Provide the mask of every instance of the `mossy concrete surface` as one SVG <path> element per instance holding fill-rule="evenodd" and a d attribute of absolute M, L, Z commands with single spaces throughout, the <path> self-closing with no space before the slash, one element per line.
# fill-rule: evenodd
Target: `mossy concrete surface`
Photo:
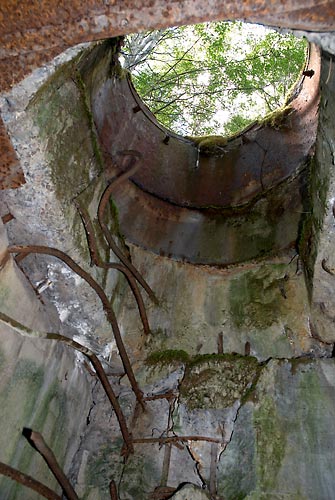
<path fill-rule="evenodd" d="M 186 370 L 185 375 L 180 386 L 181 402 L 186 404 L 191 409 L 199 408 L 200 409 L 216 409 L 225 408 L 233 405 L 236 401 L 244 398 L 247 392 L 255 381 L 259 372 L 260 368 L 256 359 L 249 356 L 219 355 L 205 356 L 199 356 Z"/>
<path fill-rule="evenodd" d="M 320 116 L 319 131 L 316 146 L 314 174 L 311 180 L 310 205 L 310 213 L 305 222 L 306 229 L 305 246 L 309 250 L 310 260 L 310 291 L 312 307 L 311 321 L 316 335 L 326 342 L 335 342 L 334 322 L 335 298 L 334 290 L 335 278 L 335 186 L 334 175 L 335 153 L 335 120 L 334 116 L 335 94 L 334 56 L 324 53 L 323 58 L 322 85 L 322 96 L 320 106 Z"/>
<path fill-rule="evenodd" d="M 46 340 L 24 338 L 0 324 L 1 347 L 0 356 L 0 422 L 2 430 L 0 438 L 1 461 L 6 463 L 58 490 L 55 480 L 39 455 L 28 443 L 22 435 L 23 428 L 28 427 L 42 433 L 62 466 L 68 470 L 78 445 L 82 428 L 82 415 L 88 412 L 91 402 L 91 389 L 85 372 L 76 365 L 76 357 L 68 348 Z M 1 498 L 14 500 L 19 498 L 36 499 L 36 494 L 1 476 L 0 481 Z M 25 312 L 24 323 L 43 326 L 43 313 L 36 305 Z M 16 303 L 16 311 L 24 312 L 24 307 L 30 300 L 22 293 L 19 298 L 21 307 Z M 1 310 L 23 321 L 18 313 L 5 308 L 2 302 Z"/>
<path fill-rule="evenodd" d="M 8 228 L 11 242 L 18 244 L 48 245 L 64 251 L 93 276 L 111 297 L 120 278 L 119 274 L 94 267 L 90 268 L 90 255 L 83 223 L 74 202 L 79 200 L 93 222 L 96 220 L 98 203 L 106 184 L 103 174 L 104 166 L 91 110 L 91 98 L 109 75 L 116 42 L 106 41 L 68 51 L 68 56 L 62 57 L 34 74 L 7 95 L 7 100 L 2 108 L 10 134 L 21 157 L 26 179 L 25 187 L 15 192 L 6 192 L 4 198 L 5 206 L 15 217 Z M 42 294 L 55 304 L 68 335 L 89 338 L 97 350 L 103 351 L 114 346 L 110 327 L 105 319 L 99 299 L 93 291 L 64 265 L 54 258 L 39 256 L 37 260 L 29 256 L 23 264 L 27 274 L 33 282 L 50 281 L 52 286 Z M 96 236 L 103 261 L 114 259 L 109 254 L 100 231 Z M 111 230 L 116 232 L 117 224 L 113 219 L 116 215 L 115 210 L 109 210 L 108 216 L 112 221 Z M 104 340 L 100 344 L 96 340 L 97 336 Z M 40 73 L 45 76 L 41 85 Z"/>
<path fill-rule="evenodd" d="M 22 339 L 16 334 L 1 327 L 1 351 L 0 418 L 2 430 L 0 438 L 1 461 L 31 476 L 59 492 L 59 487 L 53 476 L 41 457 L 28 443 L 22 435 L 23 428 L 27 427 L 42 433 L 43 437 L 54 453 L 61 466 L 68 472 L 79 443 L 84 423 L 82 416 L 88 413 L 91 402 L 91 391 L 86 372 L 76 366 L 74 354 L 56 343 L 34 339 Z M 1 477 L 0 482 L 1 497 L 10 500 L 21 498 L 35 500 L 37 494 L 8 479 Z"/>
<path fill-rule="evenodd" d="M 160 303 L 159 307 L 155 307 L 147 301 L 149 319 L 152 333 L 148 338 L 139 337 L 133 329 L 138 319 L 137 310 L 131 293 L 125 289 L 120 299 L 118 316 L 133 350 L 145 359 L 152 353 L 166 351 L 185 351 L 189 356 L 218 353 L 218 343 L 221 338 L 223 353 L 237 353 L 244 355 L 246 351 L 246 343 L 250 344 L 250 354 L 260 360 L 265 360 L 270 357 L 279 358 L 303 356 L 331 355 L 331 347 L 323 344 L 312 337 L 310 327 L 310 310 L 308 292 L 303 271 L 301 269 L 298 256 L 293 252 L 270 259 L 222 269 L 178 263 L 170 259 L 153 255 L 136 247 L 130 247 L 134 263 L 140 271 L 145 272 L 149 283 L 157 293 Z M 145 340 L 145 350 L 141 348 Z"/>
<path fill-rule="evenodd" d="M 67 347 L 42 339 L 23 337 L 0 322 L 0 424 L 2 431 L 0 435 L 0 460 L 58 490 L 57 484 L 41 457 L 28 443 L 22 435 L 23 428 L 28 427 L 41 433 L 63 467 L 68 471 L 72 460 L 77 449 L 83 427 L 82 416 L 89 411 L 91 403 L 91 387 L 86 374 L 76 363 L 76 355 Z M 12 317 L 30 328 L 42 331 L 59 331 L 59 319 L 54 307 L 45 300 L 43 303 L 11 257 L 0 271 L 0 311 Z M 21 498 L 36 500 L 36 494 L 12 481 L 0 476 L 0 497 L 9 500 Z M 7 244 L 3 226 L 1 230 L 1 246 Z"/>
<path fill-rule="evenodd" d="M 333 469 L 333 449 L 332 444 L 335 434 L 334 414 L 335 388 L 335 364 L 333 359 L 327 360 L 312 360 L 308 362 L 292 361 L 270 361 L 261 374 L 256 389 L 250 398 L 239 411 L 231 441 L 221 456 L 218 468 L 218 493 L 226 499 L 287 499 L 331 499 L 335 487 Z"/>

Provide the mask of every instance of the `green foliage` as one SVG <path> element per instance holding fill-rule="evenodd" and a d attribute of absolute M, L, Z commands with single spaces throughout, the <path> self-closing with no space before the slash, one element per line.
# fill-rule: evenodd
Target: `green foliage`
<path fill-rule="evenodd" d="M 140 96 L 163 125 L 182 134 L 189 135 L 232 134 L 243 128 L 251 122 L 285 104 L 288 93 L 300 74 L 306 55 L 306 42 L 291 35 L 283 35 L 261 27 L 253 28 L 240 22 L 219 22 L 174 28 L 128 37 L 123 52 L 125 66 L 131 70 L 134 84 Z"/>

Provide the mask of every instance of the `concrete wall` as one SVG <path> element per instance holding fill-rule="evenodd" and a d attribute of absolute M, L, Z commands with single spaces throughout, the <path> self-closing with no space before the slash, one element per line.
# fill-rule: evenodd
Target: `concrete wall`
<path fill-rule="evenodd" d="M 1 453 L 0 460 L 37 479 L 60 493 L 60 489 L 41 457 L 28 443 L 22 435 L 23 428 L 27 427 L 42 433 L 46 441 L 53 450 L 60 463 L 68 473 L 85 427 L 85 416 L 89 411 L 92 401 L 91 397 L 92 383 L 88 374 L 80 363 L 77 355 L 68 348 L 52 341 L 20 336 L 16 331 L 0 322 L 0 334 L 1 338 L 0 355 L 0 421 L 1 425 L 0 446 Z M 37 295 L 29 282 L 15 263 L 11 256 L 0 269 L 0 311 L 32 329 L 43 332 L 59 330 L 58 314 L 54 306 Z M 37 499 L 37 494 L 8 479 L 0 477 L 0 498 L 12 499 L 16 498 Z M 5 256 L 8 242 L 4 225 L 0 223 L 0 231 L 1 259 Z"/>

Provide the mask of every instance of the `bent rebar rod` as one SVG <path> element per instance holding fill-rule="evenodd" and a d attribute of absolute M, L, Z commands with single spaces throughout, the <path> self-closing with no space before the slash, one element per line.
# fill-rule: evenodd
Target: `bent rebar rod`
<path fill-rule="evenodd" d="M 109 487 L 111 500 L 118 500 L 119 498 L 118 496 L 116 484 L 114 480 L 113 479 L 110 483 Z"/>
<path fill-rule="evenodd" d="M 146 291 L 149 296 L 154 303 L 158 304 L 158 301 L 153 291 L 132 263 L 126 257 L 116 244 L 104 220 L 106 207 L 112 192 L 117 186 L 126 180 L 138 170 L 141 165 L 136 164 L 128 170 L 112 180 L 103 193 L 100 200 L 98 208 L 98 221 L 105 237 L 111 249 L 120 260 L 129 270 Z M 132 150 L 126 150 L 120 154 L 131 155 L 134 157 L 141 158 L 141 154 Z"/>
<path fill-rule="evenodd" d="M 143 300 L 135 279 L 130 271 L 124 264 L 103 262 L 100 256 L 96 242 L 94 227 L 85 209 L 81 207 L 78 201 L 74 200 L 74 203 L 81 217 L 85 230 L 92 263 L 101 268 L 108 269 L 114 269 L 118 270 L 124 274 L 131 288 L 137 303 L 145 334 L 149 336 L 150 329 Z"/>
<path fill-rule="evenodd" d="M 33 431 L 32 429 L 24 428 L 22 433 L 24 437 L 28 440 L 29 444 L 37 450 L 41 455 L 47 464 L 50 470 L 54 476 L 61 487 L 65 496 L 66 496 L 68 500 L 80 500 L 68 479 L 59 465 L 55 456 L 53 452 L 45 442 L 42 435 L 38 432 Z"/>
<path fill-rule="evenodd" d="M 122 338 L 114 312 L 104 291 L 100 285 L 96 282 L 92 276 L 88 273 L 63 251 L 49 247 L 37 245 L 32 245 L 24 246 L 16 245 L 8 247 L 8 251 L 11 253 L 22 253 L 29 254 L 34 253 L 54 256 L 63 262 L 75 273 L 85 280 L 96 293 L 101 301 L 102 305 L 108 321 L 111 325 L 116 343 L 124 368 L 137 399 L 143 408 L 144 407 L 143 394 L 138 385 L 131 366 Z"/>
<path fill-rule="evenodd" d="M 49 488 L 43 484 L 36 480 L 30 476 L 21 472 L 14 468 L 4 463 L 0 462 L 0 474 L 6 476 L 15 481 L 27 487 L 36 492 L 48 500 L 61 500 L 61 497 Z"/>
<path fill-rule="evenodd" d="M 35 331 L 23 325 L 12 318 L 1 312 L 0 313 L 0 321 L 14 330 L 22 336 L 59 341 L 80 352 L 86 356 L 91 362 L 111 404 L 115 412 L 126 447 L 129 453 L 133 452 L 132 438 L 127 426 L 125 418 L 116 396 L 101 363 L 95 353 L 90 349 L 69 338 L 57 333 L 47 333 Z"/>

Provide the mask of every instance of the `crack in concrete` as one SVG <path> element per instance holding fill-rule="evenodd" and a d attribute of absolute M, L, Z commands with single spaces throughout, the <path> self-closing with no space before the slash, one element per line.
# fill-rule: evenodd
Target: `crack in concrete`
<path fill-rule="evenodd" d="M 199 479 L 201 483 L 203 489 L 208 489 L 208 486 L 205 479 L 202 476 L 200 470 L 200 464 L 199 460 L 197 460 L 188 444 L 185 445 L 186 449 L 194 462 L 196 471 Z"/>

